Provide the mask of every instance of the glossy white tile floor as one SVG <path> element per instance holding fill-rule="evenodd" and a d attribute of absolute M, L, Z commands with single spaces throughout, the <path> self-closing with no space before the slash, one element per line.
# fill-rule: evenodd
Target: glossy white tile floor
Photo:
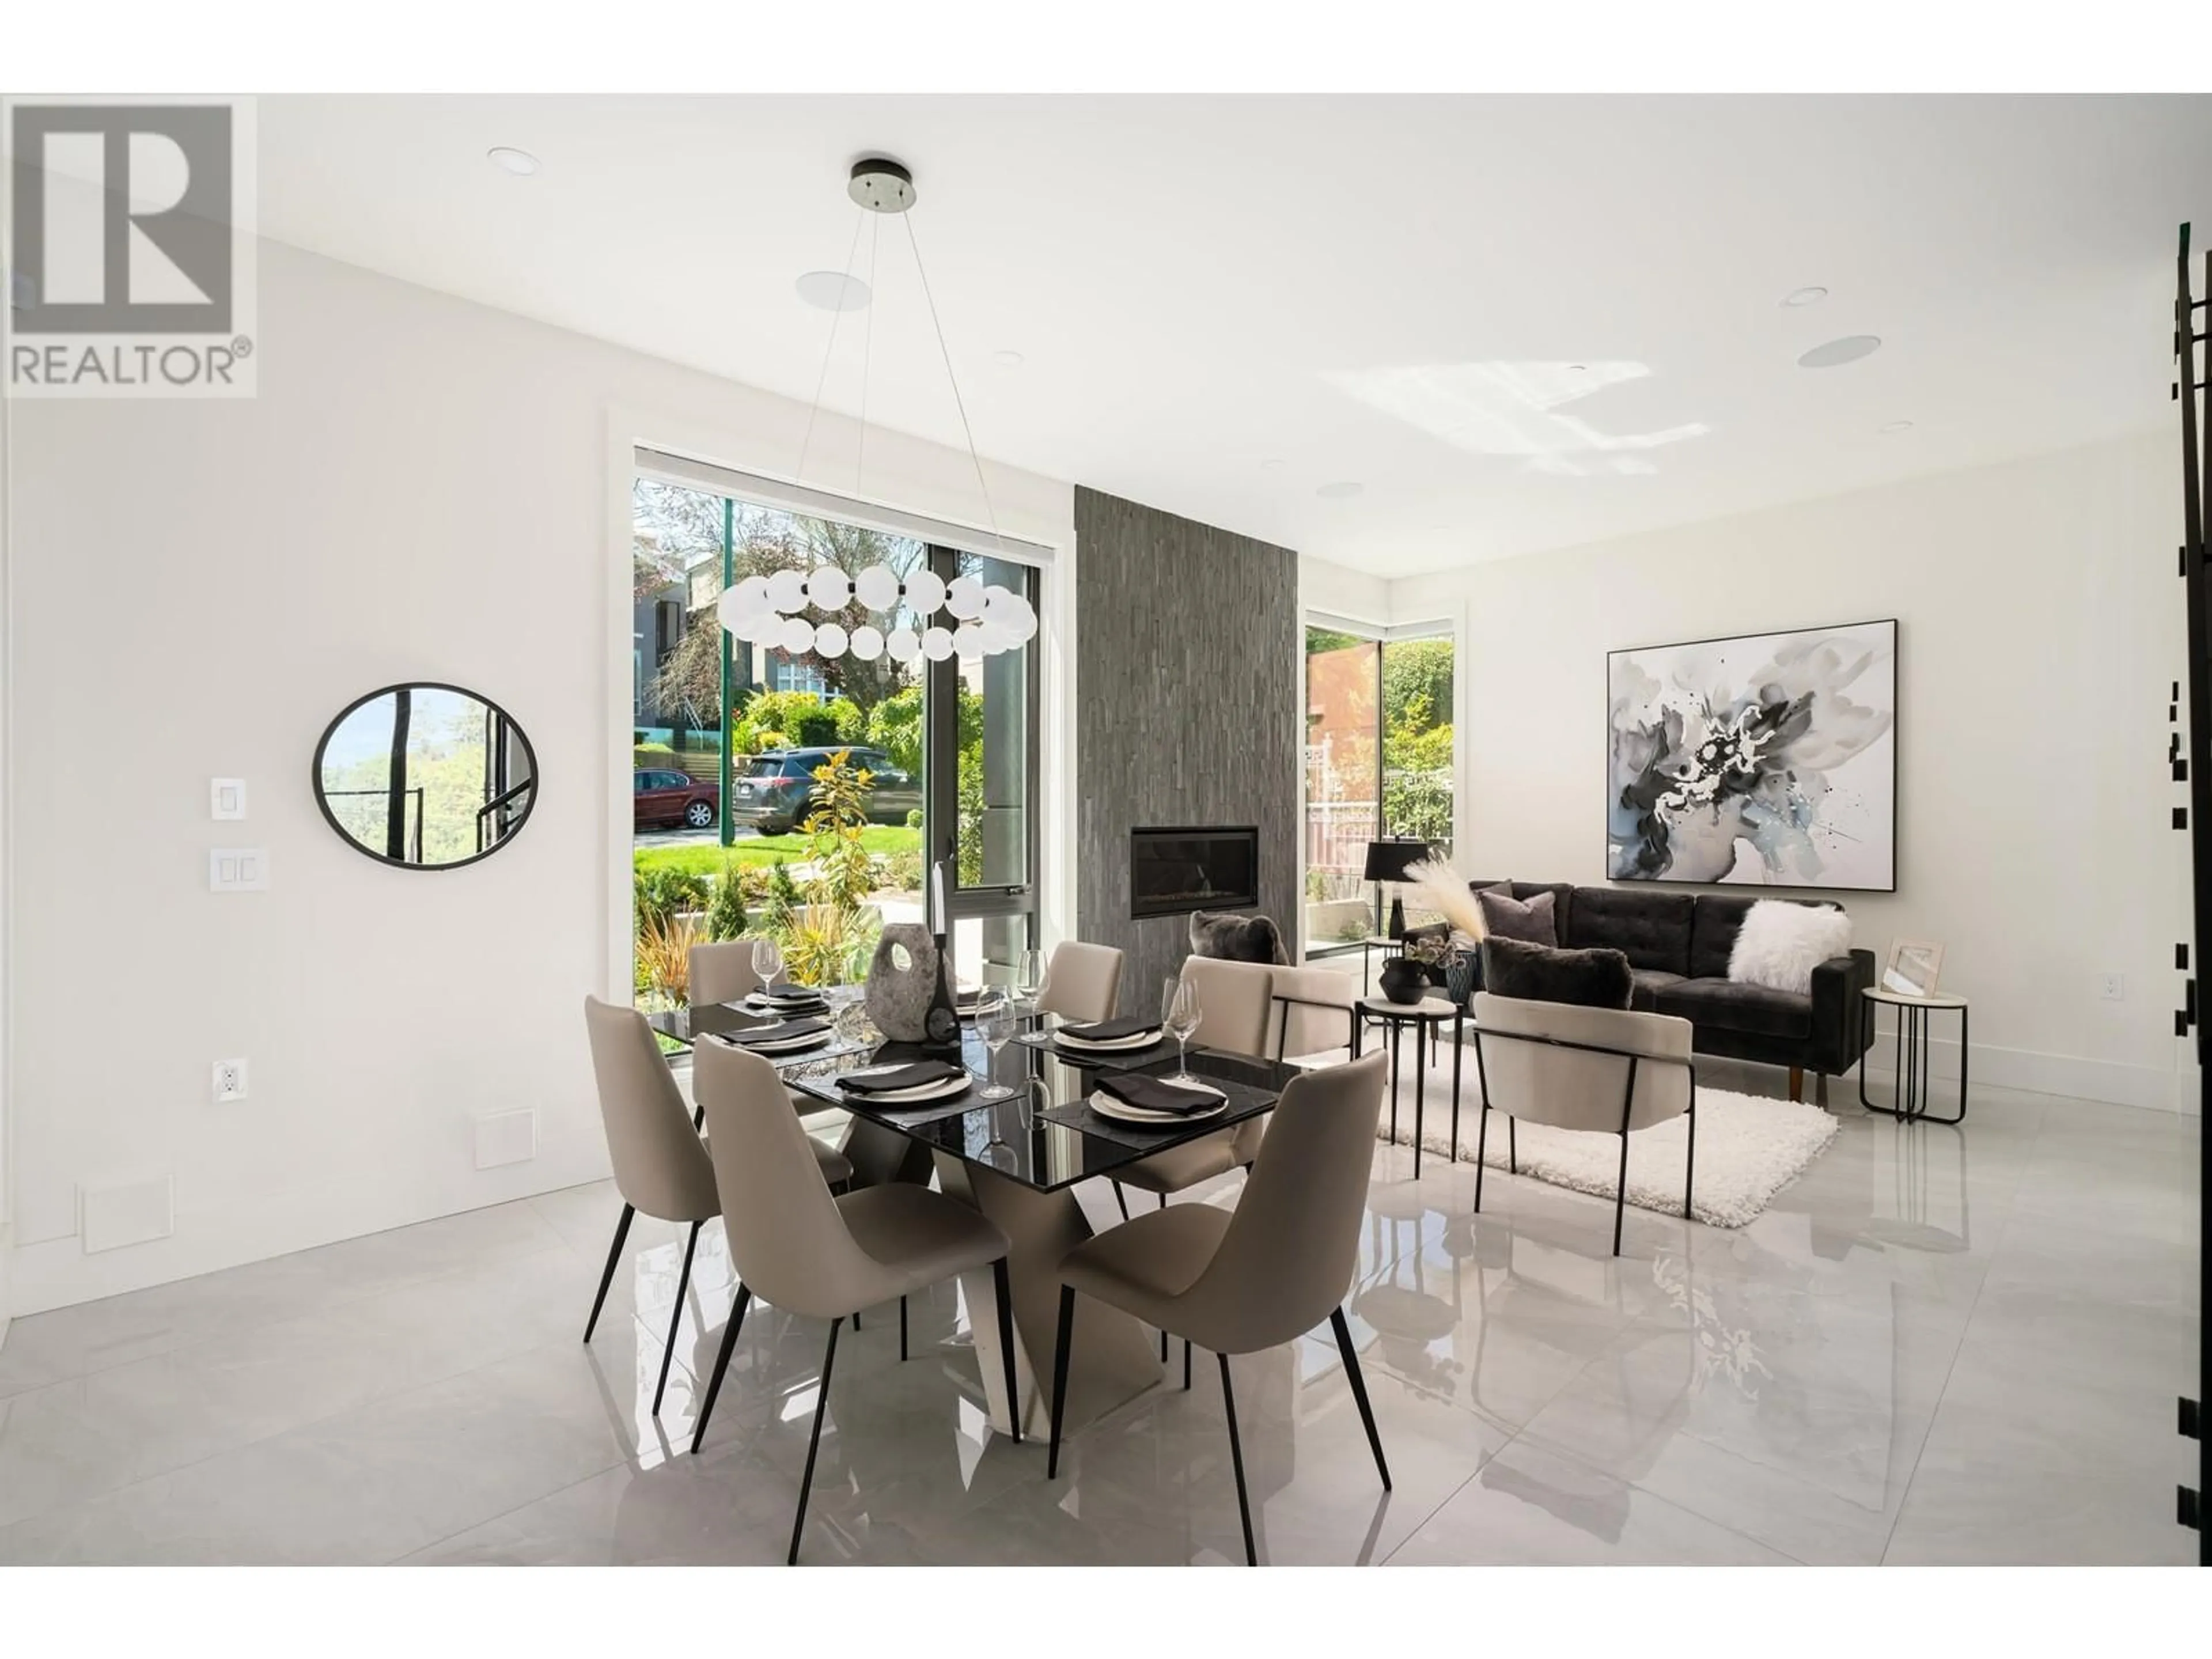
<path fill-rule="evenodd" d="M 1379 1147 L 1352 1319 L 1397 1486 L 1382 1494 L 1328 1333 L 1234 1364 L 1262 1559 L 1279 1564 L 2184 1562 L 2192 1542 L 2169 1518 L 2189 1461 L 2171 1425 L 2196 1352 L 2197 1121 L 1988 1090 L 1964 1129 L 1900 1126 L 1838 1103 L 1838 1142 L 1751 1228 L 1732 1233 L 1631 1210 L 1623 1257 L 1607 1258 L 1608 1205 L 1494 1174 L 1474 1216 L 1472 1171 Z M 819 1324 L 756 1310 L 702 1457 L 686 1455 L 696 1377 L 711 1358 L 732 1296 L 720 1236 L 707 1230 L 661 1420 L 647 1412 L 680 1255 L 677 1231 L 640 1224 L 595 1343 L 577 1340 L 618 1205 L 606 1185 L 568 1191 L 16 1322 L 0 1354 L 0 1562 L 777 1562 L 782 1559 L 824 1332 Z M 914 1360 L 899 1364 L 892 1310 L 843 1338 L 804 1549 L 808 1563 L 1224 1563 L 1243 1555 L 1218 1383 L 1203 1355 L 1187 1395 L 1179 1376 L 1073 1439 L 1051 1485 L 1042 1444 L 1012 1445 L 985 1427 L 962 1314 L 950 1289 L 914 1307 Z M 1771 1091 L 1772 1074 L 1714 1070 L 1719 1086 Z M 1099 1224 L 1112 1218 L 1103 1189 L 1085 1194 Z"/>

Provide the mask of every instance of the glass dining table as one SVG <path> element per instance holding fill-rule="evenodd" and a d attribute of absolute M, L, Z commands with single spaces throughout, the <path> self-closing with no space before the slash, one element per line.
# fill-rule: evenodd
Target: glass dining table
<path fill-rule="evenodd" d="M 849 1115 L 845 1148 L 859 1184 L 935 1177 L 940 1190 L 972 1204 L 1008 1233 L 1018 1399 L 1005 1400 L 992 1274 L 963 1274 L 961 1284 L 991 1419 L 1004 1432 L 1019 1413 L 1025 1431 L 1044 1432 L 1050 1417 L 1042 1380 L 1051 1376 L 1060 1260 L 1094 1233 L 1073 1190 L 1083 1180 L 1106 1177 L 1164 1149 L 1224 1131 L 1271 1109 L 1298 1066 L 1192 1047 L 1188 1069 L 1224 1096 L 1224 1109 L 1195 1122 L 1141 1126 L 1103 1116 L 1090 1103 L 1098 1073 L 1108 1069 L 1161 1075 L 1177 1068 L 1176 1044 L 1079 1056 L 1056 1043 L 1051 1017 L 1025 1016 L 1026 1030 L 994 1058 L 970 1023 L 963 1023 L 960 1054 L 878 1041 L 832 996 L 830 1041 L 808 1052 L 769 1056 L 798 1099 Z M 1099 1304 L 1085 1308 L 1085 1329 L 1070 1367 L 1067 1427 L 1091 1420 L 1165 1378 L 1153 1338 L 1134 1318 Z M 976 1079 L 963 1095 L 917 1106 L 872 1102 L 839 1087 L 842 1075 L 864 1067 L 927 1057 L 959 1064 Z M 647 1016 L 654 1028 L 679 1044 L 720 1041 L 763 1030 L 763 1018 L 740 1006 L 717 1005 Z M 991 1078 L 1014 1091 L 1000 1101 L 982 1099 L 981 1089 Z"/>

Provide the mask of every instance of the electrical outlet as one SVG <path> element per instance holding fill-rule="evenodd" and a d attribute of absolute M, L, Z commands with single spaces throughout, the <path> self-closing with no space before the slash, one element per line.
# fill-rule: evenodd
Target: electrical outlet
<path fill-rule="evenodd" d="M 2116 1001 L 2124 1000 L 2124 980 L 2122 975 L 2116 973 L 2107 973 L 2101 975 L 2100 980 L 2100 995 L 2105 1000 Z"/>
<path fill-rule="evenodd" d="M 243 1058 L 216 1061 L 213 1067 L 213 1099 L 216 1103 L 228 1103 L 247 1098 L 247 1061 Z"/>

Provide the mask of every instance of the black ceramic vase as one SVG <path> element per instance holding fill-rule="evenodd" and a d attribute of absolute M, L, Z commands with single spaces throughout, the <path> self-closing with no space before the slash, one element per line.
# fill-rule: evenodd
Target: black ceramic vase
<path fill-rule="evenodd" d="M 1379 971 L 1378 981 L 1384 996 L 1393 1002 L 1407 1005 L 1416 1004 L 1422 1000 L 1427 986 L 1427 975 L 1422 963 L 1401 956 L 1386 961 Z"/>

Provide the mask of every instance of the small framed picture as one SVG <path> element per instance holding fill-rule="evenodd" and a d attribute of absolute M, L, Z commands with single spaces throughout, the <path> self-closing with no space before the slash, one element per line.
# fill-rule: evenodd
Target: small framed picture
<path fill-rule="evenodd" d="M 1882 980 L 1883 988 L 1899 995 L 1926 998 L 1935 993 L 1945 949 L 1941 943 L 1898 939 L 1893 945 Z"/>

